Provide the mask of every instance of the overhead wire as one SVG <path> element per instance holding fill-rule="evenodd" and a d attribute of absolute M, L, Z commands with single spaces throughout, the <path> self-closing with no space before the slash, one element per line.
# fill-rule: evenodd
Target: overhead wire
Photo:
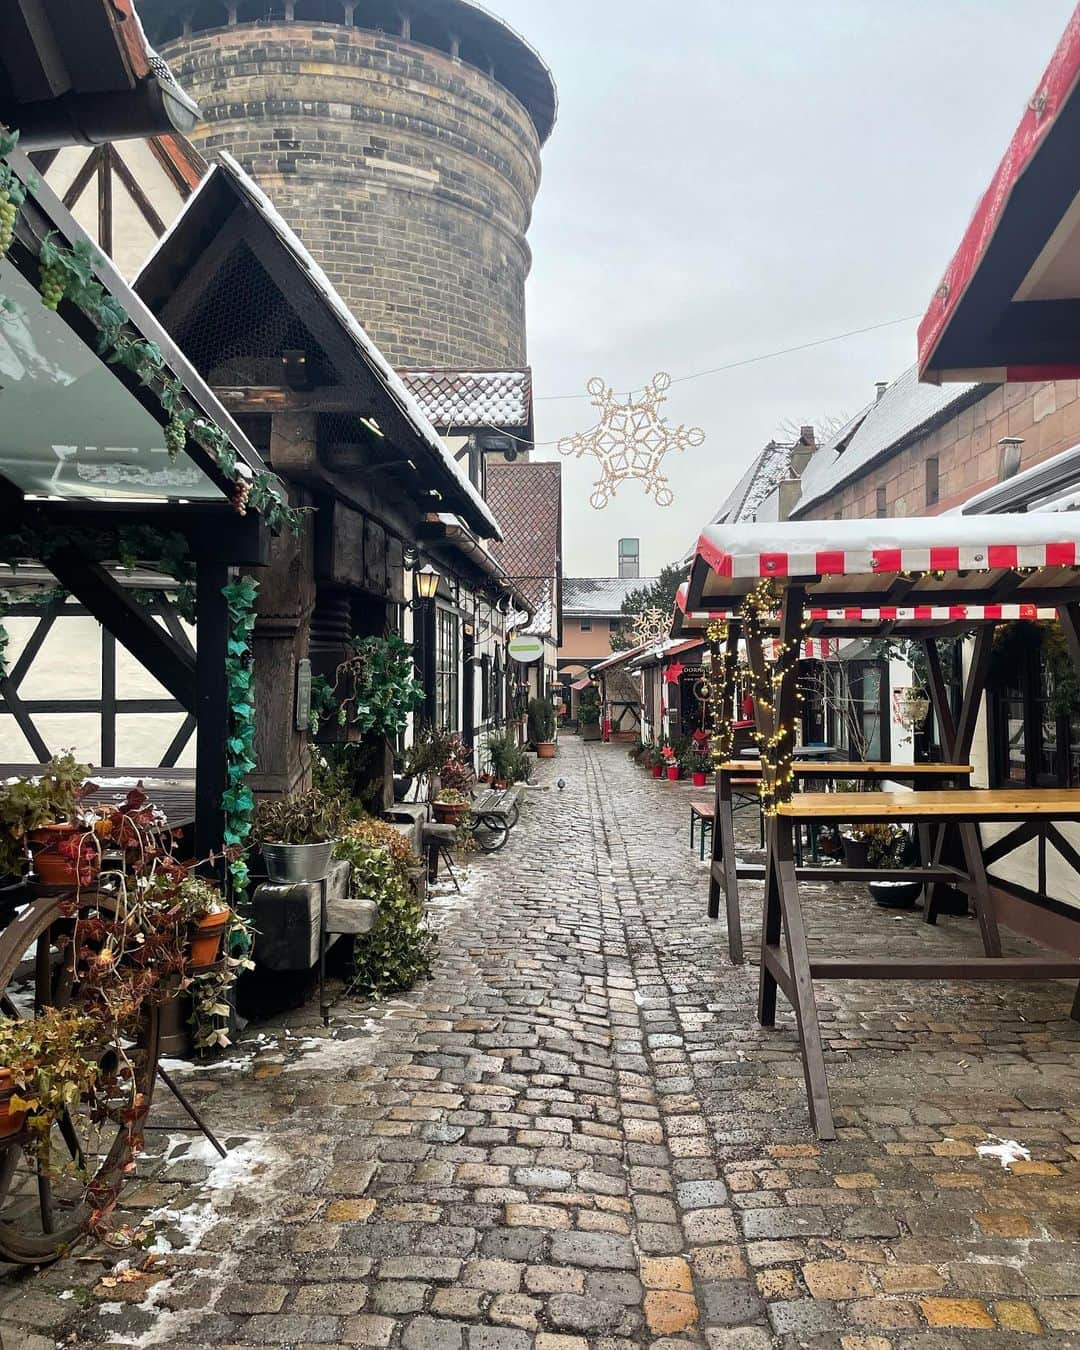
<path fill-rule="evenodd" d="M 770 360 L 874 332 L 918 319 L 922 315 L 916 314 L 896 318 L 860 328 L 823 337 L 769 352 L 733 361 L 695 373 L 672 378 L 671 385 L 680 384 L 750 366 Z M 489 422 L 482 422 L 483 426 L 518 443 L 535 449 L 556 447 L 560 441 L 539 442 L 515 435 Z M 587 393 L 536 396 L 533 402 L 588 400 L 592 397 Z"/>

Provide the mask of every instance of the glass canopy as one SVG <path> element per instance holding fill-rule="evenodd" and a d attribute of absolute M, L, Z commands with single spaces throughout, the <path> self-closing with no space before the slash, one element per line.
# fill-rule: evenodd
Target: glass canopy
<path fill-rule="evenodd" d="M 63 319 L 46 308 L 37 292 L 8 261 L 0 261 L 0 294 L 11 302 L 14 312 L 0 311 L 0 474 L 28 495 L 70 499 L 128 500 L 221 499 L 223 491 L 187 456 L 182 454 L 172 463 L 165 448 L 163 429 L 116 376 L 116 372 L 74 333 Z"/>

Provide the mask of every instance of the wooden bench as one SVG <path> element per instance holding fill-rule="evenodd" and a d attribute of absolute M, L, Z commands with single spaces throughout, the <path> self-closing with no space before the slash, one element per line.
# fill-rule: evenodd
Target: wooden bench
<path fill-rule="evenodd" d="M 706 829 L 711 837 L 714 828 L 715 812 L 715 806 L 712 802 L 704 801 L 690 803 L 690 848 L 694 847 L 696 833 L 698 837 L 699 859 L 704 861 L 705 837 Z"/>

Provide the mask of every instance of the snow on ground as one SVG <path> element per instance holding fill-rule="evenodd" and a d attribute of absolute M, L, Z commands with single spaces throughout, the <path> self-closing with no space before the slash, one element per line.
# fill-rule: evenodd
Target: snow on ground
<path fill-rule="evenodd" d="M 1029 1150 L 1014 1140 L 1005 1140 L 993 1135 L 988 1135 L 988 1142 L 976 1146 L 976 1150 L 980 1158 L 998 1160 L 1003 1169 L 1008 1170 L 1011 1165 L 1019 1161 L 1030 1161 L 1031 1155 Z"/>

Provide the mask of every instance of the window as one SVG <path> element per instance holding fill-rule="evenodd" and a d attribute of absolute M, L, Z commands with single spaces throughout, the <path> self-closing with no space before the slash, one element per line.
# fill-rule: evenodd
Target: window
<path fill-rule="evenodd" d="M 480 666 L 481 672 L 480 682 L 481 688 L 481 719 L 485 722 L 489 721 L 492 715 L 493 699 L 491 657 L 486 653 L 481 656 Z"/>
<path fill-rule="evenodd" d="M 939 459 L 935 456 L 927 459 L 925 463 L 925 500 L 928 507 L 938 504 L 939 500 Z"/>
<path fill-rule="evenodd" d="M 1004 631 L 996 646 L 989 686 L 994 786 L 1037 787 L 1072 787 L 1080 785 L 1080 720 L 1070 709 L 1069 701 L 1056 686 L 1055 662 L 1047 657 L 1043 635 L 1037 627 L 1020 623 Z"/>
<path fill-rule="evenodd" d="M 436 697 L 435 716 L 436 726 L 451 731 L 458 731 L 459 655 L 459 621 L 457 615 L 449 610 L 440 608 L 437 612 L 435 679 L 435 693 Z"/>
<path fill-rule="evenodd" d="M 580 620 L 580 631 L 587 632 L 592 630 L 592 617 L 582 617 Z"/>
<path fill-rule="evenodd" d="M 879 518 L 886 518 L 888 513 L 887 488 L 883 486 L 876 488 L 876 516 Z"/>

